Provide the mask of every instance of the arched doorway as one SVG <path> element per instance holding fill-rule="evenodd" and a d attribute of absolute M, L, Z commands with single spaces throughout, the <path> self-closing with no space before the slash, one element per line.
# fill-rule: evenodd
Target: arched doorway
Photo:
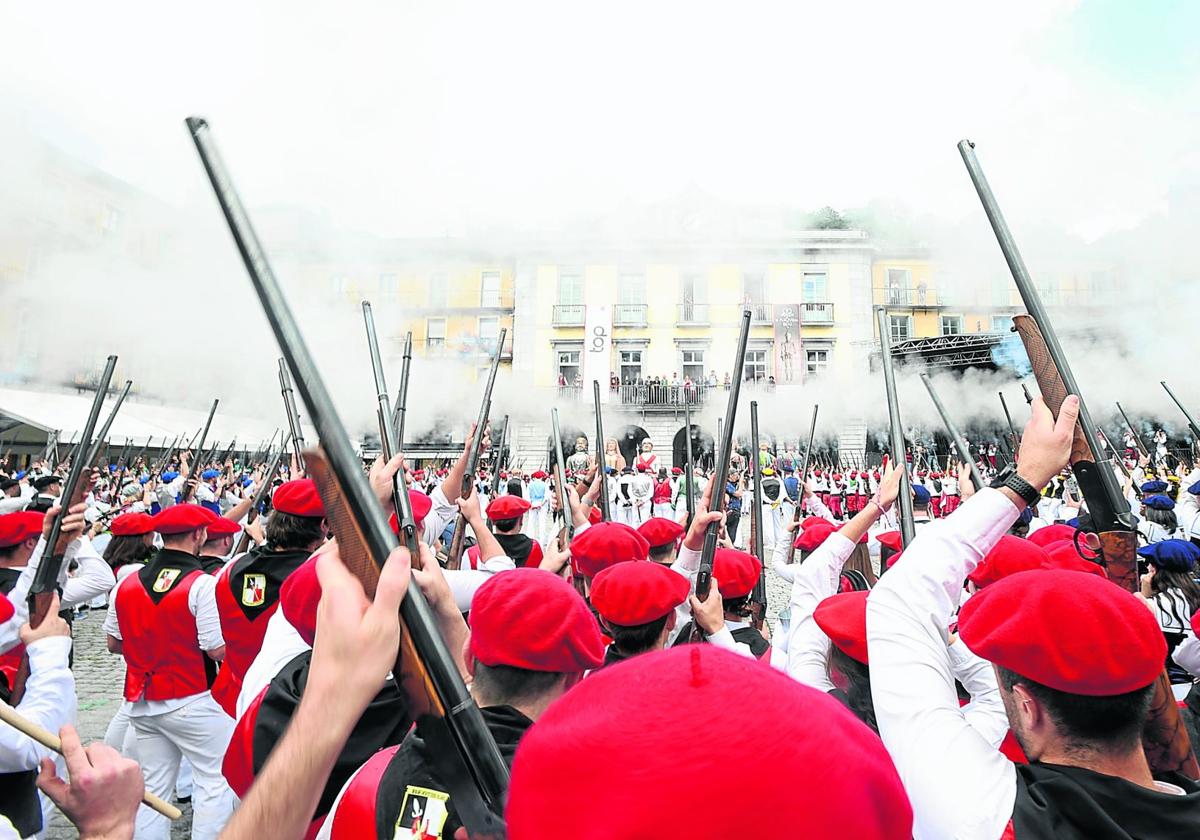
<path fill-rule="evenodd" d="M 691 429 L 693 462 L 706 469 L 711 465 L 715 450 L 715 441 L 713 437 L 693 423 Z M 686 463 L 686 440 L 687 428 L 682 426 L 673 437 L 672 446 L 672 466 L 683 468 Z"/>
<path fill-rule="evenodd" d="M 640 426 L 632 425 L 626 425 L 616 435 L 619 449 L 627 465 L 633 466 L 635 462 L 643 441 L 649 437 L 649 433 Z"/>

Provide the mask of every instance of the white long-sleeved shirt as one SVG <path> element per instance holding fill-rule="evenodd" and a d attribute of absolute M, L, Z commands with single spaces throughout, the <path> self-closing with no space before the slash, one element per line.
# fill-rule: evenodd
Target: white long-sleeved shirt
<path fill-rule="evenodd" d="M 880 735 L 891 755 L 913 805 L 915 838 L 975 838 L 997 840 L 1012 816 L 1016 794 L 1015 769 L 958 705 L 947 628 L 959 602 L 964 580 L 1005 533 L 1020 511 L 1002 492 L 986 487 L 967 500 L 954 515 L 922 528 L 905 551 L 905 560 L 882 577 L 867 602 L 867 636 L 871 654 L 872 694 Z"/>
<path fill-rule="evenodd" d="M 796 680 L 824 692 L 831 691 L 834 687 L 827 676 L 826 665 L 830 641 L 813 619 L 813 613 L 821 601 L 837 592 L 842 566 L 854 550 L 855 544 L 840 533 L 833 533 L 804 560 L 794 577 L 790 598 L 791 620 L 791 633 L 788 643 L 787 673 Z"/>
<path fill-rule="evenodd" d="M 19 487 L 20 491 L 17 496 L 0 498 L 0 515 L 22 510 L 33 498 L 37 494 L 32 485 L 22 483 Z"/>
<path fill-rule="evenodd" d="M 709 643 L 750 658 L 755 658 L 749 645 L 737 642 L 732 635 L 732 630 L 746 625 L 739 623 L 733 623 L 726 621 L 724 626 L 716 633 L 706 637 Z M 670 568 L 688 579 L 693 595 L 695 590 L 696 577 L 698 573 L 701 553 L 681 545 L 678 551 L 676 560 Z M 675 608 L 676 619 L 675 626 L 668 639 L 667 646 L 671 647 L 682 628 L 693 619 L 689 600 L 686 600 Z"/>
<path fill-rule="evenodd" d="M 54 733 L 75 718 L 77 703 L 74 678 L 68 666 L 68 661 L 72 640 L 67 635 L 38 639 L 27 647 L 30 672 L 25 687 L 25 694 L 15 710 L 23 717 Z M 50 751 L 12 727 L 0 724 L 0 773 L 11 773 L 36 769 L 43 758 L 50 757 Z"/>
<path fill-rule="evenodd" d="M 60 607 L 65 609 L 89 602 L 93 599 L 108 592 L 116 581 L 111 569 L 98 553 L 87 537 L 81 537 L 68 544 L 58 582 L 61 590 Z M 14 616 L 0 626 L 0 653 L 5 652 L 19 644 L 19 628 L 28 621 L 28 594 L 45 550 L 45 539 L 40 538 L 28 562 L 8 595 L 14 607 Z M 73 560 L 76 565 L 75 572 L 67 574 Z"/>

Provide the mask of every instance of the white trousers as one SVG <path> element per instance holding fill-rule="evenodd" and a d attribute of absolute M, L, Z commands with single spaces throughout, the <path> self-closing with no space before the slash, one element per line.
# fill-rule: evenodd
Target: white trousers
<path fill-rule="evenodd" d="M 136 736 L 136 747 L 148 790 L 165 799 L 169 797 L 178 777 L 181 759 L 185 757 L 192 766 L 194 780 L 192 840 L 215 840 L 231 815 L 234 807 L 234 795 L 222 775 L 221 766 L 236 723 L 206 694 L 187 705 L 159 715 L 131 716 L 130 722 Z M 169 840 L 170 820 L 143 806 L 139 809 L 135 835 L 140 840 Z"/>
<path fill-rule="evenodd" d="M 661 518 L 674 519 L 673 510 L 672 506 L 668 503 L 657 503 L 653 505 L 653 516 Z"/>

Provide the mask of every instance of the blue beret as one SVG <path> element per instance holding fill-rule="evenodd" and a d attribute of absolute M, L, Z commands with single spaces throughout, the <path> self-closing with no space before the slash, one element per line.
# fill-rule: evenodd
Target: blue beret
<path fill-rule="evenodd" d="M 144 484 L 148 483 L 149 479 L 149 476 L 140 476 L 138 480 L 140 484 L 144 485 Z"/>
<path fill-rule="evenodd" d="M 241 485 L 243 487 L 247 487 L 253 484 L 253 480 L 249 476 L 245 476 L 242 478 Z"/>
<path fill-rule="evenodd" d="M 784 473 L 790 473 L 794 472 L 794 467 L 789 464 L 785 464 L 782 469 Z"/>
<path fill-rule="evenodd" d="M 17 472 L 15 476 L 17 480 L 23 479 L 27 475 L 28 471 L 26 470 L 22 470 Z"/>
<path fill-rule="evenodd" d="M 1152 544 L 1138 549 L 1136 554 L 1146 559 L 1156 567 L 1165 571 L 1186 572 L 1192 569 L 1200 559 L 1200 548 L 1187 540 L 1169 539 Z"/>
<path fill-rule="evenodd" d="M 1157 479 L 1143 483 L 1140 491 L 1144 494 L 1156 494 L 1165 492 L 1168 488 L 1167 483 Z"/>
<path fill-rule="evenodd" d="M 1144 498 L 1142 503 L 1146 507 L 1157 510 L 1173 510 L 1175 506 L 1175 502 L 1165 495 L 1155 494 Z"/>
<path fill-rule="evenodd" d="M 220 474 L 218 470 L 212 469 L 207 469 L 202 472 L 201 478 L 205 480 L 210 480 L 219 476 Z"/>
<path fill-rule="evenodd" d="M 1026 507 L 1019 516 L 1018 521 L 1021 524 L 1029 525 L 1031 523 L 1033 515 L 1032 508 Z"/>
<path fill-rule="evenodd" d="M 1078 516 L 1068 520 L 1066 520 L 1064 524 L 1074 528 L 1079 528 L 1079 518 Z"/>
<path fill-rule="evenodd" d="M 606 470 L 606 474 L 611 475 L 616 474 L 617 470 L 615 468 L 611 467 L 607 467 Z"/>
<path fill-rule="evenodd" d="M 115 463 L 113 464 L 109 464 L 108 467 L 108 471 L 111 473 L 115 473 L 117 469 L 117 465 Z"/>
<path fill-rule="evenodd" d="M 164 482 L 168 482 L 172 481 L 178 477 L 179 473 L 175 471 L 167 471 L 163 472 L 161 477 Z"/>
<path fill-rule="evenodd" d="M 1200 495 L 1200 480 L 1191 485 L 1187 488 L 1187 492 L 1188 492 L 1194 495 Z"/>
<path fill-rule="evenodd" d="M 918 503 L 925 504 L 929 503 L 931 499 L 931 495 L 929 491 L 925 486 L 918 484 L 913 484 L 914 501 Z"/>

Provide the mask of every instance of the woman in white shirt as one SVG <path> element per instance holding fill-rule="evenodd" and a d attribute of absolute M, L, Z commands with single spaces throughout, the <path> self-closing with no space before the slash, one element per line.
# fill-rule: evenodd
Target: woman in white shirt
<path fill-rule="evenodd" d="M 1167 539 L 1139 549 L 1138 555 L 1148 561 L 1148 572 L 1141 576 L 1141 592 L 1158 620 L 1167 642 L 1168 650 L 1166 665 L 1173 684 L 1190 686 L 1192 678 L 1170 658 L 1178 644 L 1194 634 L 1189 620 L 1200 608 L 1200 586 L 1195 577 L 1200 556 L 1200 549 L 1188 540 Z"/>

